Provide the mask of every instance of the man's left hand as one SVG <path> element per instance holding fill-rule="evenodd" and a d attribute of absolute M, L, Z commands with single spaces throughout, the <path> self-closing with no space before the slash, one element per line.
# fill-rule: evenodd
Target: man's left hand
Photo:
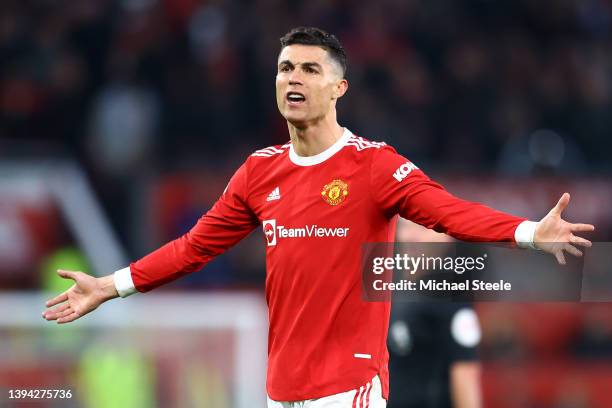
<path fill-rule="evenodd" d="M 564 193 L 559 200 L 555 207 L 537 224 L 534 236 L 534 245 L 537 248 L 555 255 L 558 262 L 563 265 L 566 264 L 564 250 L 575 256 L 582 256 L 582 252 L 575 246 L 589 247 L 592 245 L 591 241 L 576 235 L 576 233 L 593 231 L 595 228 L 592 224 L 570 223 L 561 218 L 563 212 L 568 205 L 570 200 L 570 193 Z"/>

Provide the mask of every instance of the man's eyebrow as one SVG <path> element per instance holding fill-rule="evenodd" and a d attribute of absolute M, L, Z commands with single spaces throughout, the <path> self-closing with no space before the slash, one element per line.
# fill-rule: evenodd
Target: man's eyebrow
<path fill-rule="evenodd" d="M 302 63 L 302 66 L 309 67 L 314 67 L 320 69 L 322 69 L 322 67 L 319 63 L 315 62 L 306 62 Z"/>
<path fill-rule="evenodd" d="M 300 65 L 307 67 L 314 67 L 320 69 L 322 69 L 322 67 L 319 63 L 315 62 L 306 62 L 294 64 L 291 61 L 287 60 L 283 60 L 278 63 L 278 66 L 289 65 L 291 66 Z"/>

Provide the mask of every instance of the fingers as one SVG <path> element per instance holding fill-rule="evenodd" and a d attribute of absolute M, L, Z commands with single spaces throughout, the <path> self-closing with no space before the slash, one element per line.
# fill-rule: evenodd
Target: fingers
<path fill-rule="evenodd" d="M 58 324 L 68 323 L 75 320 L 81 316 L 75 311 L 67 304 L 58 307 L 51 311 L 46 311 L 48 312 L 43 313 L 43 317 L 49 321 L 56 320 Z"/>
<path fill-rule="evenodd" d="M 58 320 L 59 319 L 74 313 L 74 312 L 68 305 L 68 307 L 60 312 L 45 312 L 42 316 L 48 321 Z"/>
<path fill-rule="evenodd" d="M 552 214 L 561 216 L 560 215 L 565 209 L 569 203 L 570 199 L 570 194 L 566 192 L 561 197 L 556 205 L 551 211 Z"/>
<path fill-rule="evenodd" d="M 47 307 L 51 307 L 57 305 L 57 304 L 65 301 L 68 299 L 68 295 L 67 291 L 59 295 L 54 298 L 47 301 L 46 304 Z"/>
<path fill-rule="evenodd" d="M 46 320 L 55 320 L 59 317 L 62 317 L 63 313 L 70 309 L 70 304 L 68 303 L 64 303 L 50 310 L 46 310 L 42 315 Z"/>
<path fill-rule="evenodd" d="M 589 232 L 594 231 L 595 227 L 590 224 L 586 224 L 578 223 L 576 224 L 570 224 L 570 228 L 572 232 Z"/>
<path fill-rule="evenodd" d="M 560 265 L 564 265 L 566 264 L 565 257 L 563 251 L 559 250 L 554 253 L 555 257 L 556 257 L 557 261 Z"/>
<path fill-rule="evenodd" d="M 585 247 L 590 247 L 592 246 L 592 242 L 588 240 L 581 237 L 576 236 L 572 234 L 570 237 L 570 241 L 572 244 L 579 245 Z"/>
<path fill-rule="evenodd" d="M 79 318 L 81 316 L 80 315 L 73 311 L 71 313 L 65 316 L 58 319 L 57 322 L 58 324 L 62 324 L 71 322 Z"/>
<path fill-rule="evenodd" d="M 565 251 L 572 255 L 580 258 L 584 254 L 580 250 L 569 243 L 565 243 L 562 247 L 554 251 L 554 254 L 557 260 L 560 265 L 566 265 L 566 261 L 565 257 L 564 252 Z M 575 237 L 574 238 L 580 239 L 582 238 Z M 587 240 L 582 240 L 585 241 Z"/>
<path fill-rule="evenodd" d="M 67 300 L 68 298 L 68 290 L 59 295 L 47 301 L 46 304 L 47 307 L 51 307 L 56 305 Z M 64 270 L 57 270 L 58 275 L 64 278 L 76 280 L 77 272 Z"/>
<path fill-rule="evenodd" d="M 60 319 L 69 316 L 75 312 L 72 308 L 68 308 L 62 312 L 57 315 L 58 319 Z"/>
<path fill-rule="evenodd" d="M 568 244 L 565 244 L 563 249 L 572 255 L 577 256 L 575 257 L 580 257 L 582 256 L 582 252 L 571 244 L 567 243 Z"/>
<path fill-rule="evenodd" d="M 71 279 L 76 280 L 76 279 L 78 272 L 59 269 L 58 268 L 57 274 L 63 278 L 67 279 Z"/>

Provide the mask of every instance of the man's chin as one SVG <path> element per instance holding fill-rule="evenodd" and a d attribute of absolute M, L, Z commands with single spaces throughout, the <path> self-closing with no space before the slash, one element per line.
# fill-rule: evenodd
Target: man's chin
<path fill-rule="evenodd" d="M 289 114 L 291 115 L 283 115 L 285 119 L 286 119 L 288 123 L 298 128 L 303 128 L 307 126 L 308 122 L 307 118 L 301 115 L 293 115 Z"/>

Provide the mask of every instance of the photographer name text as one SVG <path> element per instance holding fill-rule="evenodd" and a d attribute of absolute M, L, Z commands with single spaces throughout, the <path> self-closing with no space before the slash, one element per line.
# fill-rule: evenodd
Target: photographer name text
<path fill-rule="evenodd" d="M 512 287 L 511 283 L 503 280 L 495 281 L 486 281 L 478 279 L 467 280 L 460 282 L 453 282 L 445 280 L 437 280 L 433 279 L 427 280 L 421 280 L 417 282 L 404 279 L 396 282 L 386 282 L 380 279 L 373 281 L 372 285 L 374 290 L 379 291 L 455 291 L 459 292 L 466 291 L 511 291 Z"/>

